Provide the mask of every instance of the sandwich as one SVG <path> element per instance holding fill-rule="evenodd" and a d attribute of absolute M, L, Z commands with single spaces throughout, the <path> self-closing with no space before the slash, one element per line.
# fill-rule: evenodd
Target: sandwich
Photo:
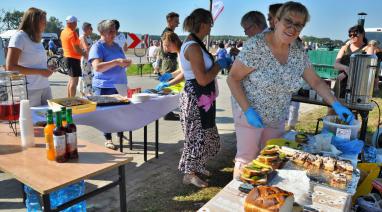
<path fill-rule="evenodd" d="M 240 181 L 254 185 L 265 185 L 267 182 L 267 175 L 257 175 L 251 176 L 243 174 L 240 177 Z"/>
<path fill-rule="evenodd" d="M 273 169 L 277 169 L 281 166 L 282 162 L 280 159 L 279 150 L 281 149 L 276 145 L 267 145 L 261 152 L 261 153 L 257 158 L 258 161 L 271 166 Z"/>
<path fill-rule="evenodd" d="M 272 171 L 272 169 L 271 167 L 261 163 L 257 161 L 255 162 L 257 163 L 253 163 L 249 164 L 243 168 L 243 174 L 248 175 L 246 176 L 262 175 L 267 174 Z"/>
<path fill-rule="evenodd" d="M 253 162 L 244 167 L 241 175 L 240 178 L 241 181 L 252 184 L 253 185 L 262 185 L 267 183 L 267 177 L 268 173 L 272 171 L 272 168 L 269 166 L 258 161 L 254 160 Z"/>
<path fill-rule="evenodd" d="M 280 149 L 279 146 L 275 145 L 267 145 L 267 147 L 266 145 L 260 153 L 262 155 L 273 155 L 278 154 Z"/>

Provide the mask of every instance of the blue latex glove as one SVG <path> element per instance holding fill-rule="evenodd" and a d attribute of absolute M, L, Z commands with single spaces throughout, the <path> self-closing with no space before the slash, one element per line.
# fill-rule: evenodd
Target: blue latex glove
<path fill-rule="evenodd" d="M 252 126 L 256 128 L 262 128 L 264 127 L 260 116 L 259 115 L 254 109 L 255 108 L 249 107 L 244 113 L 246 117 L 248 123 Z"/>
<path fill-rule="evenodd" d="M 216 64 L 217 62 L 220 67 L 220 69 L 224 69 L 228 67 L 228 64 L 226 59 L 225 58 L 221 58 L 221 59 L 216 60 Z"/>
<path fill-rule="evenodd" d="M 172 74 L 168 73 L 165 73 L 163 74 L 157 79 L 161 82 L 166 82 L 170 80 L 172 77 L 173 79 Z"/>
<path fill-rule="evenodd" d="M 162 82 L 158 84 L 155 89 L 158 91 L 160 91 L 165 88 L 168 87 L 169 87 L 169 83 L 167 82 Z"/>
<path fill-rule="evenodd" d="M 346 123 L 351 124 L 353 122 L 354 118 L 354 116 L 352 112 L 347 108 L 342 105 L 337 101 L 335 101 L 332 105 L 332 107 L 341 120 L 346 121 Z"/>
<path fill-rule="evenodd" d="M 357 154 L 361 153 L 362 149 L 363 149 L 364 143 L 363 141 L 357 139 L 353 140 L 349 140 L 345 139 L 335 136 L 333 136 L 331 143 L 339 150 L 343 153 L 346 154 Z"/>

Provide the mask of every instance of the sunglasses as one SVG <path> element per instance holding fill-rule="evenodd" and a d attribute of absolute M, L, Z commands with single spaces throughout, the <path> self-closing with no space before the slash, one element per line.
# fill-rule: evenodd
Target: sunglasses
<path fill-rule="evenodd" d="M 358 32 L 352 32 L 354 33 L 350 33 L 348 34 L 349 38 L 356 37 L 360 36 L 359 35 Z"/>
<path fill-rule="evenodd" d="M 289 18 L 282 18 L 283 24 L 286 28 L 291 28 L 293 27 L 297 32 L 301 32 L 305 25 L 300 23 L 294 22 Z"/>

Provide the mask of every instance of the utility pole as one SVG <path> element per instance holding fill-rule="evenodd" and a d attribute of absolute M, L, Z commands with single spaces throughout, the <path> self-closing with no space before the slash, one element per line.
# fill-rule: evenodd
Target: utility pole
<path fill-rule="evenodd" d="M 210 43 L 210 34 L 208 34 L 207 37 L 207 47 L 206 45 L 207 49 L 208 51 L 209 49 L 210 44 L 209 46 Z M 209 10 L 212 15 L 212 1 L 214 0 L 208 0 L 210 1 Z"/>

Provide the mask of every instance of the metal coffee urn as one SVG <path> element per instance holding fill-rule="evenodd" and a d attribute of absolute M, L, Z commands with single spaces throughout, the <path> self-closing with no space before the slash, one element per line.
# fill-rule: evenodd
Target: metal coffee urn
<path fill-rule="evenodd" d="M 348 79 L 346 88 L 347 92 L 346 97 L 346 102 L 349 104 L 364 106 L 368 106 L 370 104 L 370 100 L 372 96 L 373 91 L 375 74 L 377 67 L 377 56 L 375 55 L 361 54 L 359 53 L 351 55 L 350 60 Z"/>

